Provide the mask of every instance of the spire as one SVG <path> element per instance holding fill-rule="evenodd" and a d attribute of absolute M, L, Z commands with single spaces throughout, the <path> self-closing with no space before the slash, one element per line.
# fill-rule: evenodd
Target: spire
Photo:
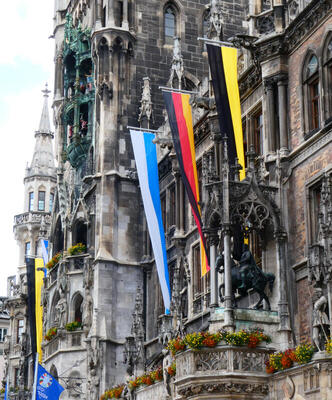
<path fill-rule="evenodd" d="M 38 131 L 35 133 L 52 134 L 50 128 L 50 123 L 48 105 L 48 96 L 51 91 L 47 89 L 49 88 L 47 82 L 45 85 L 45 89 L 43 90 L 42 91 L 44 98 L 43 110 L 42 111 L 40 122 Z"/>
<path fill-rule="evenodd" d="M 35 145 L 32 161 L 30 167 L 27 168 L 26 173 L 26 177 L 30 177 L 35 175 L 50 176 L 55 176 L 55 170 L 53 148 L 52 140 L 54 136 L 50 128 L 50 122 L 48 104 L 48 96 L 50 92 L 46 83 L 45 88 L 42 92 L 44 97 L 44 102 L 40 121 L 39 128 L 35 133 L 36 140 Z"/>

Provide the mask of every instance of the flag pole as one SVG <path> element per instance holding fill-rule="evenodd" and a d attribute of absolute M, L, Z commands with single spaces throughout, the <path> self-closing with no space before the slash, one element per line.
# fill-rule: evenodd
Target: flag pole
<path fill-rule="evenodd" d="M 36 393 L 37 383 L 38 367 L 38 361 L 39 357 L 38 356 L 38 352 L 36 352 L 35 359 L 35 363 L 34 380 L 33 391 L 32 400 L 36 400 Z"/>

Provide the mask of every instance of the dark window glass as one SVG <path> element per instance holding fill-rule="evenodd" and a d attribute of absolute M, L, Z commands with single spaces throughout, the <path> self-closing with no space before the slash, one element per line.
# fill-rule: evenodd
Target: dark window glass
<path fill-rule="evenodd" d="M 165 231 L 167 229 L 166 222 L 167 224 L 166 213 L 166 198 L 165 193 L 162 197 L 161 195 L 161 209 L 162 217 L 164 228 Z"/>
<path fill-rule="evenodd" d="M 309 84 L 309 93 L 310 115 L 310 130 L 318 129 L 319 127 L 319 84 L 318 79 L 315 79 L 314 81 Z"/>
<path fill-rule="evenodd" d="M 169 223 L 171 227 L 172 226 L 176 224 L 176 201 L 175 190 L 175 186 L 173 185 L 170 189 L 170 219 Z"/>
<path fill-rule="evenodd" d="M 319 213 L 321 197 L 321 185 L 319 184 L 311 189 L 310 196 L 310 228 L 311 244 L 313 244 L 317 243 L 318 239 L 319 219 Z"/>
<path fill-rule="evenodd" d="M 318 71 L 318 61 L 317 57 L 313 55 L 310 59 L 307 66 L 306 77 L 307 79 L 311 77 L 313 75 Z"/>
<path fill-rule="evenodd" d="M 200 250 L 200 246 L 199 244 L 193 248 L 193 266 L 194 286 L 194 295 L 198 295 L 202 292 L 202 288 L 201 269 L 201 263 Z"/>
<path fill-rule="evenodd" d="M 34 196 L 34 192 L 30 192 L 29 195 L 29 211 L 33 211 Z"/>
<path fill-rule="evenodd" d="M 38 194 L 38 210 L 40 211 L 44 211 L 45 209 L 45 191 L 39 191 Z"/>
<path fill-rule="evenodd" d="M 262 145 L 263 133 L 263 116 L 261 111 L 260 111 L 253 117 L 254 125 L 254 136 L 253 134 L 254 145 L 255 151 L 257 155 L 262 155 L 263 153 Z"/>
<path fill-rule="evenodd" d="M 174 9 L 170 6 L 168 6 L 165 11 L 164 17 L 165 33 L 165 43 L 168 44 L 173 44 L 173 40 L 176 34 L 175 27 L 176 22 L 175 13 Z"/>

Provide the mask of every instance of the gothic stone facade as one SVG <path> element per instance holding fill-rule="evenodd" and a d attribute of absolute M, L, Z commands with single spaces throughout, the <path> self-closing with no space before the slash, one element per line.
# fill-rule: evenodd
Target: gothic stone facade
<path fill-rule="evenodd" d="M 251 310 L 259 299 L 253 291 L 237 297 L 238 309 L 230 311 L 236 328 L 260 327 L 273 337 L 270 347 L 251 351 L 230 347 L 198 352 L 187 351 L 176 356 L 177 374 L 171 381 L 138 390 L 126 398 L 177 399 L 328 399 L 331 395 L 331 357 L 323 351 L 316 354 L 312 363 L 271 375 L 266 375 L 264 362 L 270 352 L 295 346 L 304 341 L 312 341 L 322 351 L 331 323 L 331 149 L 331 5 L 330 1 L 205 1 L 58 1 L 55 8 L 56 66 L 54 100 L 58 170 L 57 187 L 50 239 L 52 255 L 63 251 L 64 256 L 50 271 L 45 282 L 44 303 L 44 333 L 56 326 L 57 335 L 43 343 L 43 363 L 67 387 L 61 398 L 71 399 L 77 397 L 96 400 L 110 387 L 166 363 L 162 348 L 167 339 L 178 333 L 222 328 L 226 311 L 217 289 L 224 284 L 223 274 L 216 271 L 213 256 L 223 252 L 223 235 L 227 234 L 222 201 L 226 167 L 223 163 L 223 145 L 218 126 L 208 71 L 207 55 L 204 46 L 196 37 L 209 35 L 217 39 L 230 40 L 239 48 L 239 81 L 247 162 L 247 179 L 242 183 L 237 182 L 235 173 L 231 172 L 231 222 L 240 222 L 247 231 L 250 249 L 262 271 L 276 276 L 272 292 L 266 289 L 272 310 Z M 127 125 L 156 128 L 162 210 L 166 234 L 172 296 L 171 316 L 165 316 L 143 211 Z M 210 250 L 211 272 L 201 280 L 199 239 L 180 177 L 158 85 L 173 85 L 198 92 L 193 98 L 193 106 L 196 154 L 202 201 L 202 216 Z M 86 246 L 85 254 L 71 255 L 66 250 L 80 241 Z M 326 316 L 325 325 L 317 323 L 313 306 Z M 81 321 L 82 329 L 68 332 L 65 324 Z"/>

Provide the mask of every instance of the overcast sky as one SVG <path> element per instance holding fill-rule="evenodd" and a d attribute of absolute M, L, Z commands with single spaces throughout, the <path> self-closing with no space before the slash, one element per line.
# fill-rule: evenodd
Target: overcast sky
<path fill-rule="evenodd" d="M 15 274 L 18 266 L 18 248 L 13 235 L 13 216 L 23 212 L 23 202 L 24 188 L 23 181 L 26 164 L 31 162 L 35 140 L 34 133 L 38 128 L 42 109 L 43 99 L 41 91 L 47 82 L 52 92 L 49 99 L 49 105 L 51 106 L 53 96 L 54 54 L 54 40 L 48 38 L 53 32 L 53 0 L 12 0 L 9 2 L 1 0 L 0 11 L 2 16 L 0 27 L 0 129 L 1 136 L 0 155 L 1 186 L 0 207 L 0 247 L 1 254 L 0 269 L 0 295 L 6 295 L 6 284 L 7 276 Z M 50 109 L 51 121 L 53 117 Z"/>

